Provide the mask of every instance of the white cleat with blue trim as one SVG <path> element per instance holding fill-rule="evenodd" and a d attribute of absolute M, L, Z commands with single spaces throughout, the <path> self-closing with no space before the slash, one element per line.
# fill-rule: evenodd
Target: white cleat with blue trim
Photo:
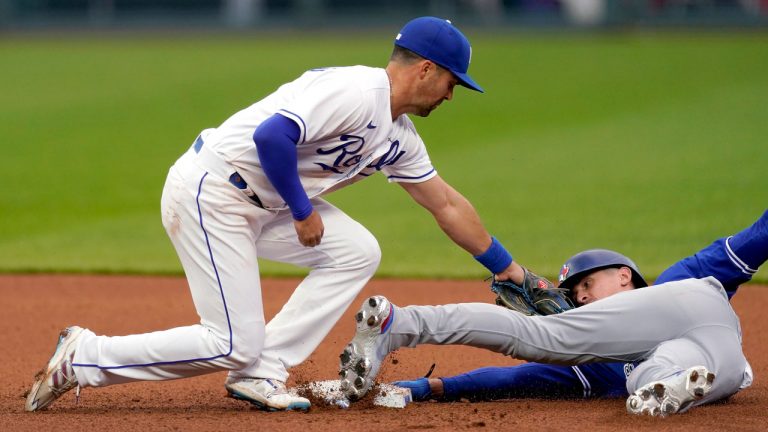
<path fill-rule="evenodd" d="M 289 392 L 283 382 L 271 379 L 255 378 L 228 378 L 225 384 L 225 387 L 231 397 L 249 402 L 260 409 L 267 411 L 285 411 L 294 410 L 307 411 L 311 406 L 310 400 Z"/>
<path fill-rule="evenodd" d="M 389 330 L 394 319 L 394 308 L 384 296 L 372 296 L 364 301 L 362 306 L 356 315 L 356 334 L 340 355 L 340 387 L 345 396 L 352 401 L 361 399 L 372 387 L 383 360 L 389 352 Z"/>
<path fill-rule="evenodd" d="M 25 407 L 26 411 L 36 411 L 44 409 L 65 393 L 76 387 L 79 395 L 79 388 L 77 379 L 72 366 L 74 355 L 78 340 L 84 329 L 73 325 L 61 331 L 58 340 L 56 348 L 46 367 L 36 374 L 36 380 L 27 396 Z"/>
<path fill-rule="evenodd" d="M 639 415 L 645 415 L 665 417 L 670 414 L 685 412 L 695 402 L 701 399 L 710 392 L 716 375 L 703 366 L 695 366 L 663 380 L 652 382 L 642 387 L 629 396 L 626 402 L 627 411 L 632 414 Z"/>

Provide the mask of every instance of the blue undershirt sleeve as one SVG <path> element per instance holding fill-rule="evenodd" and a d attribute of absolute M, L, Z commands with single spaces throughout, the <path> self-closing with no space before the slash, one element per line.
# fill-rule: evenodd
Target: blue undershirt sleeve
<path fill-rule="evenodd" d="M 275 114 L 257 126 L 253 138 L 265 175 L 288 206 L 295 220 L 304 220 L 312 213 L 313 208 L 299 178 L 297 163 L 298 159 L 296 145 L 300 136 L 299 126 L 292 120 L 279 114 Z"/>
<path fill-rule="evenodd" d="M 730 300 L 740 285 L 750 280 L 759 267 L 768 259 L 768 210 L 759 219 L 750 226 L 729 237 L 719 239 L 695 254 L 679 261 L 666 270 L 656 279 L 655 284 L 691 278 L 715 277 L 724 287 Z"/>

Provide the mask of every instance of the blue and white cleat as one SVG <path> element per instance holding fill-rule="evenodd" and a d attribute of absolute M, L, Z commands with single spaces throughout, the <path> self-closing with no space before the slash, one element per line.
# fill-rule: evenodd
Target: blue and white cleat
<path fill-rule="evenodd" d="M 340 386 L 343 393 L 350 401 L 359 400 L 372 388 L 382 362 L 389 352 L 390 328 L 394 320 L 394 307 L 384 296 L 372 296 L 364 301 L 362 306 L 356 315 L 356 334 L 340 355 Z"/>
<path fill-rule="evenodd" d="M 44 409 L 65 393 L 76 387 L 79 395 L 79 386 L 72 365 L 77 342 L 84 329 L 73 325 L 61 331 L 58 340 L 56 348 L 46 367 L 38 372 L 35 377 L 36 380 L 27 396 L 25 407 L 27 411 L 36 411 Z"/>
<path fill-rule="evenodd" d="M 310 400 L 289 392 L 283 382 L 271 379 L 255 378 L 228 378 L 225 384 L 226 389 L 232 398 L 249 402 L 260 409 L 266 411 L 288 411 L 292 410 L 307 411 L 311 406 Z"/>
<path fill-rule="evenodd" d="M 663 380 L 650 383 L 642 387 L 629 396 L 626 402 L 627 411 L 632 414 L 639 415 L 645 415 L 665 417 L 670 414 L 681 413 L 689 409 L 694 402 L 701 399 L 711 391 L 715 375 L 703 366 L 695 366 Z"/>

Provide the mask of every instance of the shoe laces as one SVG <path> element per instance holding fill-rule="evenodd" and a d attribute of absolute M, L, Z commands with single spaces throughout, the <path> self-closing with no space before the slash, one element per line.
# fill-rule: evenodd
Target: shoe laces
<path fill-rule="evenodd" d="M 52 385 L 51 392 L 58 397 L 75 387 L 75 405 L 79 404 L 81 388 L 74 371 L 72 364 L 74 360 L 74 350 L 70 355 L 64 358 L 58 369 L 51 374 Z"/>
<path fill-rule="evenodd" d="M 268 398 L 273 396 L 280 395 L 288 393 L 285 385 L 278 381 L 276 382 L 270 379 L 264 379 L 263 381 L 270 385 L 272 388 L 266 395 Z"/>
<path fill-rule="evenodd" d="M 58 396 L 70 390 L 75 387 L 79 387 L 79 386 L 72 364 L 74 353 L 73 351 L 69 356 L 63 359 L 60 365 L 51 375 L 52 384 L 51 391 Z"/>

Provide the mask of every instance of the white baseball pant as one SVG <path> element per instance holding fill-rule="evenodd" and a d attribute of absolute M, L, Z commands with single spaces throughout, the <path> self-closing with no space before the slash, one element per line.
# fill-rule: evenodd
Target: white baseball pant
<path fill-rule="evenodd" d="M 321 199 L 313 199 L 312 204 L 321 216 L 325 227 L 322 243 L 314 248 L 303 247 L 298 240 L 290 211 L 270 211 L 259 208 L 242 192 L 204 165 L 191 149 L 170 169 L 161 200 L 163 223 L 183 265 L 200 323 L 168 330 L 120 337 L 98 336 L 89 330 L 84 332 L 76 349 L 73 365 L 80 386 L 102 386 L 133 381 L 175 379 L 228 369 L 231 375 L 268 378 L 286 381 L 288 374 L 287 369 L 302 362 L 312 353 L 374 273 L 380 261 L 380 250 L 377 242 L 369 231 L 331 204 Z M 312 268 L 307 277 L 302 281 L 279 313 L 265 326 L 257 257 Z"/>

